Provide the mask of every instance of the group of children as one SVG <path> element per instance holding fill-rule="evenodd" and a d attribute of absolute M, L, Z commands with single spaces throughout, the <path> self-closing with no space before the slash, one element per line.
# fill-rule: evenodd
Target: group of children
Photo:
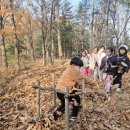
<path fill-rule="evenodd" d="M 105 47 L 103 46 L 100 47 L 100 49 L 98 49 L 97 45 L 93 50 L 92 54 L 89 54 L 88 51 L 84 50 L 82 50 L 81 55 L 81 59 L 83 62 L 83 66 L 81 70 L 81 73 L 83 76 L 86 75 L 90 77 L 92 76 L 92 70 L 94 73 L 94 78 L 96 81 L 98 77 L 101 82 L 102 80 L 102 71 L 100 69 L 102 58 L 106 56 L 105 51 Z"/>
<path fill-rule="evenodd" d="M 50 118 L 52 120 L 56 120 L 65 113 L 65 100 L 64 96 L 65 89 L 68 89 L 70 94 L 72 94 L 76 93 L 79 88 L 80 90 L 82 86 L 80 81 L 84 78 L 85 79 L 85 83 L 91 86 L 91 87 L 98 86 L 97 77 L 100 81 L 105 80 L 105 86 L 108 98 L 109 96 L 110 98 L 111 87 L 116 84 L 118 84 L 117 92 L 121 90 L 122 82 L 122 75 L 127 72 L 129 71 L 130 65 L 130 61 L 127 55 L 128 47 L 125 45 L 121 45 L 123 46 L 120 46 L 117 54 L 116 55 L 115 50 L 111 47 L 106 48 L 102 45 L 99 50 L 98 47 L 94 47 L 92 54 L 91 54 L 86 50 L 82 50 L 81 55 L 81 57 L 77 57 L 75 56 L 71 59 L 70 64 L 67 68 L 63 73 L 57 84 L 56 89 L 60 91 L 57 92 L 57 96 L 60 101 L 61 104 L 53 114 Z M 70 118 L 71 122 L 72 121 L 76 120 L 80 106 L 80 96 L 76 96 L 70 97 L 69 100 L 73 106 L 72 110 L 72 114 Z M 94 78 L 92 78 L 92 73 L 93 71 Z"/>
<path fill-rule="evenodd" d="M 107 94 L 109 95 L 110 93 L 111 87 L 116 84 L 118 86 L 116 90 L 117 92 L 121 91 L 122 81 L 122 75 L 127 72 L 129 71 L 130 65 L 130 61 L 127 55 L 128 49 L 129 48 L 125 45 L 121 45 L 119 48 L 118 53 L 116 54 L 114 49 L 111 47 L 106 48 L 106 50 L 104 46 L 101 46 L 99 50 L 98 51 L 98 47 L 95 47 L 94 50 L 91 55 L 86 53 L 86 56 L 84 55 L 85 51 L 82 51 L 81 56 L 81 58 L 84 64 L 82 69 L 81 71 L 82 75 L 88 74 L 86 75 L 91 76 L 90 74 L 92 70 L 94 73 L 94 78 L 96 81 L 97 77 L 98 77 L 100 81 L 105 80 L 106 82 L 105 86 Z M 87 67 L 85 63 L 85 61 L 88 65 Z M 90 57 L 89 59 L 88 61 L 88 56 Z M 84 72 L 86 69 L 86 73 Z"/>

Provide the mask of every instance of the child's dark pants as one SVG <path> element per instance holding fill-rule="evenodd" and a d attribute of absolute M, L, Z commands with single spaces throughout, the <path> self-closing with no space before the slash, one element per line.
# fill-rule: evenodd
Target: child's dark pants
<path fill-rule="evenodd" d="M 119 88 L 121 88 L 122 82 L 122 74 L 121 73 L 117 73 L 115 76 L 114 80 L 113 81 L 113 85 L 118 84 L 119 84 Z"/>
<path fill-rule="evenodd" d="M 64 98 L 65 95 L 61 93 L 57 92 L 57 96 L 61 103 L 61 104 L 57 110 L 58 111 L 62 113 L 66 112 L 65 111 L 65 96 Z M 73 105 L 72 114 L 72 116 L 77 116 L 79 110 L 79 106 L 74 106 L 76 105 Z M 77 96 L 69 97 L 69 101 L 72 101 L 72 99 L 75 99 L 78 104 L 79 105 L 80 103 L 80 97 L 78 94 Z M 74 94 L 76 92 L 74 91 L 70 94 Z"/>

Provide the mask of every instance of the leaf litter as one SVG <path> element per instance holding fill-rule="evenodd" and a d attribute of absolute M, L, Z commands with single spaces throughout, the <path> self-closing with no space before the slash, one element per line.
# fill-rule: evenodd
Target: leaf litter
<path fill-rule="evenodd" d="M 68 60 L 66 61 L 64 60 L 60 62 L 56 62 L 52 67 L 51 65 L 43 66 L 39 62 L 39 64 L 34 65 L 22 70 L 19 74 L 14 77 L 6 82 L 6 87 L 2 88 L 1 86 L 0 95 L 1 93 L 0 100 L 0 130 L 60 130 L 64 129 L 65 125 L 65 119 L 64 115 L 56 121 L 49 121 L 48 116 L 53 113 L 49 111 L 52 106 L 53 108 L 53 99 L 52 92 L 41 92 L 41 121 L 36 123 L 35 119 L 36 115 L 36 90 L 33 89 L 31 85 L 38 80 L 41 82 L 41 86 L 44 87 L 52 86 L 53 84 L 51 73 L 54 72 L 56 79 L 56 83 L 68 64 Z M 85 96 L 85 112 L 83 113 L 81 108 L 78 118 L 71 126 L 71 130 L 76 130 L 74 129 L 83 130 L 130 130 L 130 73 L 125 76 L 123 83 L 124 92 L 118 93 L 113 90 L 112 95 L 112 99 L 110 103 L 106 102 L 106 98 L 104 90 L 104 84 L 100 82 L 100 88 L 90 93 L 91 88 L 86 86 L 88 92 Z"/>

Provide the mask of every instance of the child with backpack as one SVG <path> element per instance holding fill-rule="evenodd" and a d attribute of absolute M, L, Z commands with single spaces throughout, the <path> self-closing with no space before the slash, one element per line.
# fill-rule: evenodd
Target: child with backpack
<path fill-rule="evenodd" d="M 122 87 L 122 77 L 124 73 L 128 73 L 130 66 L 130 61 L 127 55 L 128 49 L 129 48 L 125 45 L 121 45 L 119 48 L 119 54 L 116 55 L 116 61 L 117 63 L 116 72 L 114 76 L 113 86 L 114 85 L 116 85 L 117 83 L 118 86 L 116 90 L 118 92 L 120 92 Z"/>

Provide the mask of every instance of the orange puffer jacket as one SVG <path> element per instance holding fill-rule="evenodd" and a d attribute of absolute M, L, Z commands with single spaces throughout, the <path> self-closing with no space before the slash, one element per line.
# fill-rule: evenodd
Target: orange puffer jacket
<path fill-rule="evenodd" d="M 77 82 L 80 84 L 81 84 L 81 81 L 83 78 L 82 74 L 81 76 L 80 70 L 79 68 L 73 65 L 72 65 L 68 66 L 68 67 L 63 73 L 60 79 L 59 80 L 58 85 L 57 83 L 56 89 L 61 90 L 59 91 L 65 92 L 65 90 L 66 86 L 69 90 L 69 92 L 72 92 L 72 90 L 74 86 Z M 97 81 L 96 83 L 93 79 L 91 79 L 86 76 L 85 78 L 84 76 L 85 80 L 85 83 L 91 85 L 91 86 L 95 86 L 97 85 Z"/>

